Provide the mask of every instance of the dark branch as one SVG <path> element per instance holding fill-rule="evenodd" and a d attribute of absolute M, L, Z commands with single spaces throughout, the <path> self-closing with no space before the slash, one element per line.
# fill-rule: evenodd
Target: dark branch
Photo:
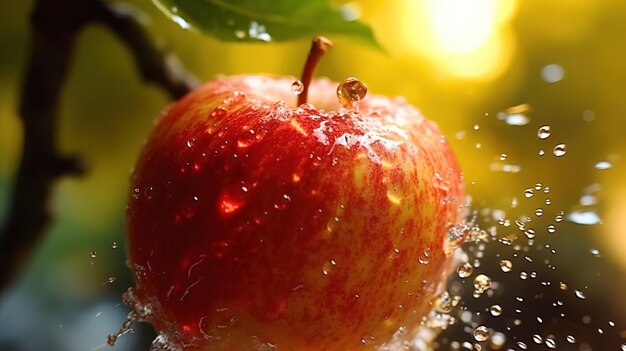
<path fill-rule="evenodd" d="M 157 84 L 165 90 L 174 98 L 180 98 L 199 83 L 186 72 L 177 57 L 170 52 L 162 45 L 157 45 L 151 38 L 140 21 L 142 14 L 129 6 L 121 4 L 102 3 L 101 11 L 97 12 L 97 20 L 104 24 L 118 36 L 132 52 L 138 68 L 144 80 Z"/>
<path fill-rule="evenodd" d="M 179 98 L 195 86 L 196 81 L 186 73 L 176 58 L 154 42 L 142 26 L 137 13 L 119 5 L 115 6 L 99 0 L 37 0 L 32 15 L 33 33 L 30 56 L 25 75 L 20 104 L 20 113 L 23 124 L 23 143 L 22 156 L 15 182 L 7 219 L 0 234 L 0 256 L 2 260 L 0 267 L 0 294 L 8 287 L 30 257 L 44 233 L 52 218 L 49 202 L 53 185 L 61 176 L 80 174 L 85 170 L 80 158 L 63 156 L 57 151 L 56 134 L 59 100 L 73 56 L 76 38 L 82 28 L 92 22 L 102 23 L 114 32 L 130 49 L 144 79 L 160 86 L 174 98 Z"/>

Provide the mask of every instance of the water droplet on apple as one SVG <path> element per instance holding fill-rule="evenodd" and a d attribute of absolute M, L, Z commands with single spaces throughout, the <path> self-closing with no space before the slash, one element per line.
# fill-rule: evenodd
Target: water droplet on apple
<path fill-rule="evenodd" d="M 131 197 L 136 200 L 140 198 L 140 189 L 138 188 L 133 188 L 131 191 Z"/>
<path fill-rule="evenodd" d="M 347 108 L 354 110 L 358 110 L 358 103 L 366 96 L 367 92 L 367 86 L 355 77 L 347 77 L 344 81 L 340 83 L 337 89 L 337 97 L 342 107 Z"/>
<path fill-rule="evenodd" d="M 530 188 L 529 188 L 525 190 L 524 194 L 525 198 L 530 198 L 534 196 L 534 190 Z"/>
<path fill-rule="evenodd" d="M 427 248 L 419 255 L 418 260 L 420 264 L 424 264 L 425 265 L 430 263 L 431 259 L 431 253 L 429 248 Z"/>
<path fill-rule="evenodd" d="M 337 261 L 336 263 L 335 260 L 329 260 L 331 261 L 324 262 L 324 264 L 322 267 L 322 274 L 327 275 L 331 272 L 332 272 L 333 268 L 337 265 Z"/>
<path fill-rule="evenodd" d="M 281 195 L 280 199 L 274 203 L 273 207 L 278 210 L 284 210 L 288 205 L 291 201 L 291 197 L 289 195 L 285 194 Z"/>
<path fill-rule="evenodd" d="M 556 231 L 556 226 L 553 224 L 549 224 L 547 227 L 547 232 L 551 234 L 555 233 Z"/>
<path fill-rule="evenodd" d="M 224 117 L 227 113 L 227 111 L 224 106 L 218 106 L 211 112 L 210 117 L 218 119 L 216 118 L 219 118 Z"/>
<path fill-rule="evenodd" d="M 188 140 L 187 139 L 186 145 L 188 148 L 192 148 L 194 146 L 196 139 L 194 136 L 193 138 L 192 138 Z"/>
<path fill-rule="evenodd" d="M 291 85 L 291 90 L 294 95 L 299 95 L 303 92 L 304 88 L 304 85 L 302 81 L 298 80 L 296 81 L 294 81 Z"/>
<path fill-rule="evenodd" d="M 566 145 L 562 143 L 561 143 L 559 144 L 558 144 L 554 147 L 553 152 L 556 157 L 560 157 L 566 154 Z"/>
<path fill-rule="evenodd" d="M 503 153 L 502 153 L 499 158 L 502 162 L 503 161 L 507 159 L 507 154 Z"/>
<path fill-rule="evenodd" d="M 91 251 L 90 253 L 90 257 L 95 259 L 97 256 L 97 251 L 93 250 L 95 251 Z"/>
<path fill-rule="evenodd" d="M 543 342 L 543 338 L 539 335 L 536 334 L 532 336 L 533 341 L 537 344 L 542 344 Z"/>
<path fill-rule="evenodd" d="M 117 249 L 118 247 L 118 243 L 115 241 L 113 241 L 111 246 L 113 250 L 114 249 Z"/>
<path fill-rule="evenodd" d="M 538 151 L 538 155 L 540 156 L 544 156 L 545 154 L 545 150 L 541 149 Z"/>
<path fill-rule="evenodd" d="M 548 138 L 551 134 L 551 128 L 549 125 L 546 125 L 542 126 L 538 129 L 537 134 L 538 138 L 543 140 Z"/>
<path fill-rule="evenodd" d="M 486 326 L 479 326 L 474 330 L 473 335 L 475 340 L 479 342 L 483 342 L 489 339 L 490 335 L 490 333 Z"/>

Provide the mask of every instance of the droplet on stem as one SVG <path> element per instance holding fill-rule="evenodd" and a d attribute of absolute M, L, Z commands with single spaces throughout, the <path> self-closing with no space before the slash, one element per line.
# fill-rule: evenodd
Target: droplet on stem
<path fill-rule="evenodd" d="M 367 93 L 367 86 L 355 77 L 347 77 L 344 81 L 340 83 L 337 89 L 337 97 L 340 103 L 344 108 L 348 108 L 354 110 L 358 110 L 358 103 L 365 97 Z"/>
<path fill-rule="evenodd" d="M 304 84 L 299 80 L 295 81 L 294 81 L 291 86 L 291 90 L 294 95 L 299 95 L 303 92 L 304 88 Z"/>

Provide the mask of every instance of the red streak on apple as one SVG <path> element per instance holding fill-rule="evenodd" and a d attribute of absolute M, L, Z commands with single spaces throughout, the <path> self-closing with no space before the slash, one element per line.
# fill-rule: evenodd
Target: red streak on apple
<path fill-rule="evenodd" d="M 410 332 L 395 339 L 407 338 L 432 307 L 428 304 L 444 283 L 451 258 L 444 249 L 448 228 L 461 220 L 461 206 L 464 201 L 462 176 L 453 153 L 435 124 L 425 119 L 416 109 L 403 100 L 369 95 L 359 103 L 359 113 L 339 107 L 335 94 L 338 84 L 325 80 L 314 80 L 309 87 L 309 104 L 289 108 L 296 100 L 290 89 L 293 79 L 262 76 L 223 77 L 204 85 L 171 106 L 158 121 L 132 174 L 132 194 L 128 209 L 129 263 L 135 274 L 137 299 L 154 310 L 149 319 L 157 329 L 186 350 L 255 350 L 276 347 L 280 350 L 352 350 L 375 349 L 391 341 L 402 326 Z"/>

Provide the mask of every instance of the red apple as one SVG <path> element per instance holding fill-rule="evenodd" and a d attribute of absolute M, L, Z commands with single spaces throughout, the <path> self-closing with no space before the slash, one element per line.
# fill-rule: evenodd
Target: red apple
<path fill-rule="evenodd" d="M 355 109 L 341 107 L 336 96 L 338 84 L 322 78 L 306 85 L 311 104 L 297 105 L 291 86 L 295 79 L 257 75 L 223 77 L 202 86 L 171 106 L 159 119 L 132 174 L 132 192 L 128 209 L 128 260 L 137 280 L 134 294 L 138 302 L 150 309 L 146 319 L 175 346 L 187 350 L 342 350 L 376 349 L 395 340 L 409 339 L 431 307 L 429 303 L 444 282 L 451 258 L 446 236 L 450 227 L 461 219 L 460 209 L 464 199 L 462 177 L 453 153 L 437 127 L 403 99 L 369 95 L 355 105 Z M 353 80 L 340 91 L 349 95 L 365 87 Z"/>

